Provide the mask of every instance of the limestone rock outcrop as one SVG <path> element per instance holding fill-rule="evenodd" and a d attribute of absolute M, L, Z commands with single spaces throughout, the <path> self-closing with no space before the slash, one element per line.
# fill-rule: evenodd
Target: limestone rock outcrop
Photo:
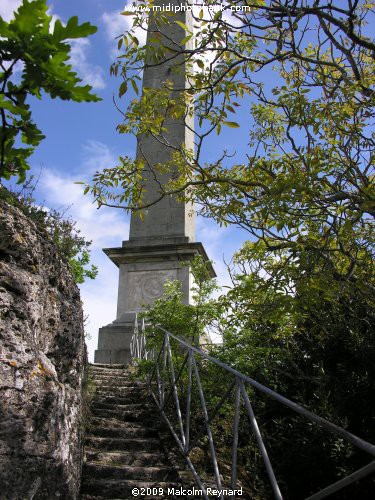
<path fill-rule="evenodd" d="M 18 209 L 0 200 L 0 498 L 5 499 L 76 499 L 79 491 L 82 457 L 82 388 L 86 363 L 82 310 L 79 291 L 73 280 L 67 264 L 60 258 L 57 248 L 44 230 L 40 228 Z"/>

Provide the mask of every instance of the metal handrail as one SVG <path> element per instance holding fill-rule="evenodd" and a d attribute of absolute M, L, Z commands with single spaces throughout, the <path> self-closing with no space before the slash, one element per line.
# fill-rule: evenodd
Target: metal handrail
<path fill-rule="evenodd" d="M 242 402 L 248 416 L 250 424 L 266 469 L 274 495 L 277 500 L 282 500 L 282 495 L 248 395 L 246 386 L 251 386 L 332 433 L 339 436 L 356 447 L 375 457 L 375 445 L 368 442 L 310 411 L 251 378 L 241 373 L 198 348 L 193 346 L 160 326 L 156 326 L 164 335 L 163 345 L 156 357 L 155 351 L 146 351 L 145 326 L 144 319 L 139 331 L 137 317 L 132 340 L 132 358 L 153 360 L 154 364 L 148 383 L 149 390 L 158 408 L 167 424 L 197 483 L 202 492 L 203 499 L 208 499 L 206 487 L 193 464 L 189 455 L 203 434 L 201 433 L 191 442 L 190 437 L 191 407 L 193 377 L 195 377 L 205 425 L 205 431 L 208 441 L 217 490 L 222 491 L 222 485 L 216 450 L 211 428 L 211 424 L 219 410 L 228 399 L 234 388 L 235 392 L 232 451 L 231 483 L 229 488 L 236 491 L 237 479 L 237 459 L 240 411 Z M 233 382 L 209 416 L 204 394 L 196 359 L 196 355 L 216 365 L 234 377 Z M 319 500 L 339 491 L 345 487 L 375 471 L 375 460 L 367 465 L 310 496 L 305 500 Z M 187 364 L 187 379 L 185 424 L 182 417 L 180 400 L 177 383 L 181 377 Z M 174 340 L 186 353 L 181 366 L 176 375 L 170 339 Z M 173 397 L 175 404 L 178 428 L 176 430 L 165 410 L 168 403 Z M 166 395 L 166 384 L 169 380 L 171 387 L 170 391 Z M 152 387 L 152 383 L 156 383 L 156 393 Z M 224 500 L 224 495 L 220 493 L 219 498 Z M 235 499 L 235 495 L 230 498 Z"/>
<path fill-rule="evenodd" d="M 149 351 L 146 349 L 145 334 L 144 336 L 145 326 L 145 322 L 143 317 L 141 323 L 141 328 L 139 329 L 138 315 L 136 312 L 135 316 L 133 333 L 130 344 L 130 354 L 131 360 L 144 359 L 148 360 L 152 358 L 154 354 L 153 351 Z"/>

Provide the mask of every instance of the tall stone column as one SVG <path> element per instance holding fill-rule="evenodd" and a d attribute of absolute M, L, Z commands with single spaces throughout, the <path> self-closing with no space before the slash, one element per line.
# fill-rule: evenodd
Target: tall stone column
<path fill-rule="evenodd" d="M 195 241 L 195 213 L 192 204 L 178 202 L 175 197 L 168 196 L 148 207 L 142 219 L 132 213 L 129 240 L 123 241 L 121 247 L 104 249 L 109 258 L 119 267 L 119 276 L 117 316 L 114 322 L 100 329 L 99 334 L 98 348 L 95 352 L 95 363 L 128 363 L 130 359 L 130 343 L 134 324 L 135 314 L 162 295 L 165 280 L 181 280 L 185 301 L 189 304 L 192 279 L 189 267 L 181 264 L 191 261 L 197 254 L 209 261 L 202 244 Z M 155 176 L 153 165 L 170 161 L 174 148 L 184 144 L 188 149 L 194 149 L 193 117 L 183 118 L 166 121 L 165 125 L 169 131 L 160 138 L 155 138 L 150 135 L 138 137 L 137 158 L 142 159 L 145 165 L 143 176 L 146 203 L 155 202 L 160 196 L 160 186 L 168 180 L 168 174 Z M 161 88 L 167 80 L 173 84 L 175 95 L 187 86 L 186 67 L 183 54 L 177 56 L 158 65 L 144 68 L 143 88 Z M 186 37 L 186 31 L 179 25 L 174 22 L 161 28 L 164 45 L 169 45 L 174 51 L 178 49 L 178 42 Z M 192 13 L 186 10 L 176 15 L 173 19 L 183 22 L 188 28 L 192 30 Z M 158 8 L 175 5 L 187 7 L 185 1 L 171 0 L 155 3 Z M 150 38 L 155 27 L 151 14 L 147 43 L 151 44 Z M 211 275 L 216 276 L 212 266 L 208 263 L 208 268 Z"/>

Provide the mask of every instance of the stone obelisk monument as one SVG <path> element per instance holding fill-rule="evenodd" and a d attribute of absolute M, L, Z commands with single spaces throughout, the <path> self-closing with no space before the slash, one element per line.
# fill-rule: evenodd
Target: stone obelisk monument
<path fill-rule="evenodd" d="M 143 219 L 132 214 L 130 226 L 129 240 L 123 241 L 121 247 L 104 249 L 109 258 L 119 267 L 119 276 L 117 316 L 114 322 L 99 329 L 98 348 L 95 352 L 95 362 L 113 364 L 117 363 L 126 364 L 130 361 L 130 343 L 134 325 L 135 314 L 163 294 L 163 286 L 166 280 L 180 280 L 185 300 L 189 304 L 192 278 L 189 266 L 181 265 L 190 261 L 197 255 L 201 255 L 207 262 L 207 266 L 211 276 L 215 275 L 202 244 L 195 241 L 195 213 L 192 205 L 179 202 L 173 197 L 168 196 L 149 207 L 144 213 Z M 174 148 L 183 144 L 189 149 L 194 149 L 193 118 L 182 118 L 165 121 L 168 131 L 161 140 L 150 135 L 138 137 L 137 158 L 142 159 L 145 165 L 143 176 L 145 191 L 144 201 L 148 203 L 157 200 L 160 196 L 160 186 L 168 180 L 168 176 L 159 175 L 155 178 L 153 165 L 170 161 Z M 188 85 L 186 74 L 186 64 L 181 54 L 166 60 L 161 64 L 146 66 L 143 79 L 143 88 L 161 88 L 167 80 L 172 83 L 176 94 Z M 186 7 L 186 2 L 177 0 L 166 0 L 154 4 L 160 10 L 171 8 L 180 12 L 172 19 L 183 22 L 192 32 L 192 14 Z M 160 29 L 163 45 L 170 45 L 173 51 L 178 50 L 178 42 L 187 36 L 185 30 L 174 21 Z M 155 28 L 151 13 L 147 43 L 151 44 L 150 37 L 155 38 Z"/>

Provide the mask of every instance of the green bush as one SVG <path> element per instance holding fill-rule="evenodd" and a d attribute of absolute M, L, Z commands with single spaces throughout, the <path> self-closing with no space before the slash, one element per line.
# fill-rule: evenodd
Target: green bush
<path fill-rule="evenodd" d="M 9 204 L 18 208 L 37 225 L 39 229 L 46 231 L 57 247 L 61 256 L 69 265 L 73 276 L 76 283 L 80 284 L 84 282 L 86 278 L 93 279 L 97 276 L 98 270 L 96 266 L 90 264 L 90 253 L 89 248 L 92 241 L 86 241 L 77 228 L 76 222 L 71 219 L 66 217 L 66 213 L 53 210 L 48 210 L 37 205 L 33 195 L 35 189 L 33 177 L 29 178 L 19 191 L 10 191 L 0 184 L 0 198 Z"/>

